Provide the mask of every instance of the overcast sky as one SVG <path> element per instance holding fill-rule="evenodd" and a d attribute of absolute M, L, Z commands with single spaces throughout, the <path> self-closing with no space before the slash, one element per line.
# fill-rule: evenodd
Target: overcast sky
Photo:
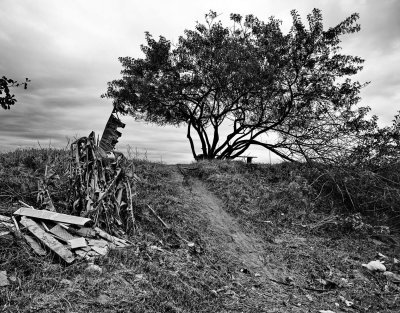
<path fill-rule="evenodd" d="M 107 89 L 107 82 L 119 78 L 121 68 L 118 58 L 122 56 L 141 57 L 140 45 L 144 43 L 144 32 L 149 31 L 156 39 L 160 34 L 175 43 L 185 29 L 193 29 L 196 21 L 204 22 L 204 14 L 211 9 L 219 13 L 222 20 L 227 20 L 230 13 L 253 14 L 263 21 L 272 16 L 283 20 L 283 28 L 286 32 L 291 25 L 290 10 L 297 9 L 303 18 L 315 7 L 322 10 L 325 27 L 332 27 L 354 12 L 360 13 L 361 31 L 347 38 L 343 43 L 344 53 L 358 55 L 366 60 L 364 70 L 356 77 L 360 82 L 371 81 L 370 85 L 363 90 L 361 105 L 371 106 L 373 114 L 379 115 L 381 125 L 389 125 L 400 106 L 400 1 L 394 0 L 280 0 L 248 0 L 244 1 L 222 0 L 149 0 L 145 1 L 99 0 L 64 1 L 48 0 L 0 0 L 0 75 L 19 80 L 32 79 L 27 90 L 13 90 L 19 102 L 9 111 L 0 110 L 0 151 L 9 151 L 19 147 L 38 147 L 38 141 L 41 146 L 66 147 L 68 138 L 86 136 L 93 130 L 100 136 L 112 109 L 111 100 L 99 98 Z M 146 125 L 126 116 L 123 121 L 127 124 L 117 148 L 124 152 L 128 144 L 142 156 L 146 151 L 148 159 L 170 163 L 189 162 L 193 159 L 183 129 Z M 251 153 L 258 156 L 260 161 L 269 162 L 269 154 L 261 149 Z"/>

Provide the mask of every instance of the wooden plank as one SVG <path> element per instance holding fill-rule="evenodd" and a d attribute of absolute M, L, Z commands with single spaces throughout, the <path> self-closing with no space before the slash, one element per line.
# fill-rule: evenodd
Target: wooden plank
<path fill-rule="evenodd" d="M 76 234 L 78 234 L 83 237 L 95 238 L 96 237 L 96 233 L 94 229 L 90 228 L 83 227 L 75 231 Z"/>
<path fill-rule="evenodd" d="M 71 234 L 61 226 L 57 224 L 52 228 L 51 228 L 49 232 L 60 238 L 65 242 L 67 242 L 72 239 L 77 238 Z"/>
<path fill-rule="evenodd" d="M 35 252 L 39 255 L 44 256 L 47 254 L 46 252 L 34 238 L 29 235 L 23 234 L 23 236 L 28 243 Z"/>
<path fill-rule="evenodd" d="M 101 239 L 100 240 L 96 239 L 88 239 L 88 244 L 89 246 L 93 246 L 102 247 L 100 248 L 106 247 L 112 244 L 112 243 L 109 242 Z"/>
<path fill-rule="evenodd" d="M 75 249 L 83 247 L 87 247 L 87 244 L 85 238 L 81 237 L 80 238 L 76 238 L 68 240 L 68 243 L 71 248 L 71 249 Z"/>
<path fill-rule="evenodd" d="M 86 218 L 70 215 L 53 212 L 45 210 L 38 210 L 30 208 L 22 207 L 15 212 L 14 213 L 15 215 L 19 215 L 46 220 L 76 225 L 85 226 L 93 222 L 88 218 Z"/>
<path fill-rule="evenodd" d="M 7 273 L 6 271 L 0 271 L 0 287 L 4 287 L 9 285 L 9 283 Z"/>
<path fill-rule="evenodd" d="M 95 246 L 91 246 L 92 250 L 93 250 L 99 254 L 105 256 L 108 252 L 109 251 L 108 247 L 101 247 Z"/>
<path fill-rule="evenodd" d="M 71 251 L 69 250 L 51 235 L 43 230 L 36 222 L 29 218 L 24 215 L 21 219 L 20 223 L 24 226 L 37 238 L 45 245 L 53 251 L 68 263 L 72 263 L 74 261 L 74 257 Z"/>
<path fill-rule="evenodd" d="M 95 230 L 99 236 L 117 245 L 117 246 L 124 247 L 128 245 L 127 241 L 124 240 L 116 237 L 109 234 L 97 227 L 96 226 Z"/>
<path fill-rule="evenodd" d="M 95 230 L 98 235 L 103 238 L 111 242 L 117 241 L 114 239 L 116 238 L 111 235 L 110 235 L 101 229 L 97 227 L 96 226 Z"/>
<path fill-rule="evenodd" d="M 80 250 L 82 249 L 78 249 L 74 251 L 78 257 L 84 258 L 88 255 L 88 251 Z"/>

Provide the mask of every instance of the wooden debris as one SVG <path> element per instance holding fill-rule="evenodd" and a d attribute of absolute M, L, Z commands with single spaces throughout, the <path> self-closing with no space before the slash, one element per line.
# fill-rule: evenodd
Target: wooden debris
<path fill-rule="evenodd" d="M 117 246 L 124 247 L 129 245 L 129 242 L 125 240 L 118 238 L 114 236 L 110 235 L 104 231 L 97 227 L 96 226 L 95 230 L 99 236 L 111 242 L 116 244 Z"/>
<path fill-rule="evenodd" d="M 49 230 L 49 232 L 60 238 L 65 242 L 67 242 L 72 239 L 77 238 L 68 232 L 68 231 L 58 224 Z"/>
<path fill-rule="evenodd" d="M 31 208 L 33 208 L 33 207 L 20 200 L 17 201 L 26 207 Z"/>
<path fill-rule="evenodd" d="M 9 285 L 8 277 L 6 271 L 0 271 L 0 287 L 4 287 Z"/>
<path fill-rule="evenodd" d="M 71 251 L 69 250 L 51 235 L 40 228 L 40 226 L 34 221 L 26 216 L 22 216 L 20 223 L 24 226 L 36 237 L 45 245 L 53 251 L 68 263 L 72 263 L 74 261 L 74 257 Z"/>
<path fill-rule="evenodd" d="M 30 217 L 57 222 L 65 223 L 70 224 L 81 226 L 85 226 L 93 222 L 90 219 L 76 216 L 58 213 L 45 210 L 39 210 L 28 208 L 22 207 L 13 214 Z"/>
<path fill-rule="evenodd" d="M 100 239 L 101 240 L 93 239 L 88 239 L 88 245 L 90 246 L 94 246 L 101 247 L 101 248 L 109 246 L 111 243 L 107 241 Z"/>
<path fill-rule="evenodd" d="M 90 228 L 83 227 L 77 230 L 72 230 L 74 233 L 83 237 L 90 238 L 94 238 L 96 237 L 96 233 L 94 229 Z"/>
<path fill-rule="evenodd" d="M 97 227 L 96 226 L 95 230 L 98 235 L 103 238 L 111 242 L 114 242 L 115 240 L 115 238 L 111 235 L 110 235 L 104 231 Z"/>
<path fill-rule="evenodd" d="M 48 232 L 50 231 L 48 227 L 45 222 L 46 221 L 40 221 L 40 226 L 41 224 L 42 228 Z"/>
<path fill-rule="evenodd" d="M 156 218 L 162 223 L 165 228 L 170 229 L 170 226 L 163 221 L 157 214 L 150 205 L 147 205 L 147 206 Z"/>
<path fill-rule="evenodd" d="M 124 228 L 133 227 L 134 223 L 133 211 L 132 192 L 130 188 L 129 180 L 133 178 L 133 174 L 129 175 L 123 170 L 123 164 L 127 162 L 123 154 L 113 150 L 113 147 L 110 140 L 110 129 L 107 125 L 103 144 L 99 144 L 93 131 L 88 137 L 80 138 L 71 144 L 70 187 L 70 194 L 72 214 L 91 218 L 96 226 L 111 230 L 114 236 L 118 234 L 117 229 L 124 225 Z M 110 117 L 111 129 L 117 125 L 118 121 L 115 117 Z M 106 141 L 107 148 L 103 145 Z"/>
<path fill-rule="evenodd" d="M 74 250 L 74 252 L 81 258 L 83 258 L 89 260 L 99 256 L 101 255 L 96 252 L 96 251 L 90 249 L 89 251 L 86 251 L 81 248 Z"/>
<path fill-rule="evenodd" d="M 27 242 L 37 254 L 41 256 L 45 256 L 47 254 L 46 252 L 34 238 L 29 235 L 23 234 L 23 236 Z"/>
<path fill-rule="evenodd" d="M 118 139 L 121 135 L 121 133 L 116 129 L 119 128 L 124 128 L 125 124 L 120 121 L 118 117 L 117 117 L 113 114 L 111 114 L 104 130 L 99 146 L 106 152 L 112 151 L 118 141 Z"/>
<path fill-rule="evenodd" d="M 88 251 L 86 251 L 81 249 L 77 249 L 73 252 L 75 252 L 75 254 L 81 258 L 84 258 L 88 256 Z"/>
<path fill-rule="evenodd" d="M 85 238 L 81 237 L 80 238 L 76 238 L 68 240 L 68 243 L 71 248 L 71 249 L 75 249 L 88 246 L 86 241 Z"/>
<path fill-rule="evenodd" d="M 14 216 L 12 216 L 12 220 L 14 224 L 17 236 L 19 237 L 21 236 L 21 232 L 18 225 L 17 221 L 16 221 Z"/>
<path fill-rule="evenodd" d="M 104 256 L 105 255 L 108 253 L 109 249 L 107 246 L 105 247 L 92 246 L 91 249 L 95 251 L 99 254 Z"/>

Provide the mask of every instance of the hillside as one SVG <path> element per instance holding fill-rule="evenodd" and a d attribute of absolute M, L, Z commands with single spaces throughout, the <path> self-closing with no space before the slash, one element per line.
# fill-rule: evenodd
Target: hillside
<path fill-rule="evenodd" d="M 387 257 L 385 264 L 388 270 L 398 275 L 400 267 L 394 258 L 400 259 L 399 241 L 395 231 L 381 223 L 373 224 L 366 218 L 353 212 L 345 212 L 336 203 L 332 195 L 325 195 L 316 186 L 302 165 L 287 164 L 267 165 L 249 165 L 239 162 L 202 162 L 186 165 L 167 165 L 134 159 L 129 162 L 138 178 L 134 187 L 135 197 L 135 228 L 129 232 L 133 247 L 111 251 L 108 256 L 96 259 L 95 263 L 101 267 L 102 273 L 87 271 L 87 263 L 82 261 L 69 266 L 62 265 L 50 254 L 45 257 L 36 256 L 25 242 L 11 235 L 0 236 L 0 271 L 6 271 L 10 279 L 10 286 L 0 288 L 0 310 L 7 312 L 318 312 L 323 309 L 338 312 L 396 312 L 400 311 L 399 286 L 395 278 L 367 270 L 362 264 L 377 259 L 377 252 Z M 18 206 L 17 199 L 35 205 L 36 179 L 43 173 L 45 161 L 49 159 L 49 151 L 30 151 L 1 155 L 0 214 L 9 216 Z M 62 209 L 67 185 L 64 163 L 67 154 L 57 151 L 51 151 L 56 170 L 60 172 L 61 180 L 53 189 L 55 207 Z"/>

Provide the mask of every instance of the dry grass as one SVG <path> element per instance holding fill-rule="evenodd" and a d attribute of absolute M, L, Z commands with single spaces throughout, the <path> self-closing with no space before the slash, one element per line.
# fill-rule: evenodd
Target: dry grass
<path fill-rule="evenodd" d="M 350 214 L 350 220 L 329 196 L 322 197 L 318 188 L 312 182 L 304 168 L 292 164 L 264 165 L 248 165 L 238 162 L 201 162 L 190 166 L 193 170 L 185 170 L 183 179 L 176 167 L 134 159 L 130 164 L 138 177 L 134 207 L 136 223 L 131 235 L 132 248 L 112 251 L 109 255 L 96 261 L 103 270 L 103 274 L 91 274 L 85 271 L 86 263 L 77 263 L 67 267 L 59 264 L 50 253 L 45 259 L 35 256 L 24 242 L 11 236 L 0 237 L 0 270 L 6 270 L 12 280 L 11 285 L 0 291 L 0 311 L 11 312 L 316 312 L 320 309 L 353 312 L 398 312 L 400 308 L 397 285 L 387 281 L 383 275 L 367 273 L 360 265 L 373 259 L 377 251 L 392 257 L 400 257 L 399 247 L 393 236 L 379 236 L 369 227 L 355 227 Z M 192 193 L 195 179 L 201 180 L 224 204 L 223 209 L 236 218 L 243 232 L 253 233 L 264 241 L 265 250 L 259 251 L 267 266 L 276 266 L 277 282 L 267 281 L 261 282 L 252 275 L 238 272 L 239 266 L 217 243 L 225 238 L 216 238 L 209 220 L 199 211 Z M 42 150 L 27 150 L 30 162 L 21 151 L 0 156 L 1 214 L 10 214 L 14 201 L 21 199 L 35 205 L 35 195 L 26 195 L 21 186 L 26 183 L 35 192 L 36 175 L 43 173 L 45 161 L 49 159 Z M 51 191 L 60 192 L 54 202 L 56 207 L 65 201 L 66 194 L 62 192 L 66 177 L 62 161 L 58 165 L 62 181 Z M 149 209 L 148 204 L 169 227 L 163 226 Z M 390 261 L 386 261 L 392 271 L 398 272 L 399 268 Z M 348 308 L 340 297 L 354 302 L 354 306 Z M 68 160 L 62 152 L 53 153 L 61 160 Z M 194 242 L 196 249 L 189 247 L 186 242 Z"/>

